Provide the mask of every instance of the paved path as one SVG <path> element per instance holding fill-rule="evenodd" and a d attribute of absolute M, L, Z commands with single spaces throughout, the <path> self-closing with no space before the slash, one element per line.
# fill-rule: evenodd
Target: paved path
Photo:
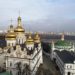
<path fill-rule="evenodd" d="M 50 59 L 50 57 L 46 55 L 43 55 L 43 63 L 44 61 L 43 65 L 45 69 L 49 69 L 49 71 L 50 71 L 52 75 L 62 75 L 59 73 L 60 72 L 56 70 L 55 65 Z"/>

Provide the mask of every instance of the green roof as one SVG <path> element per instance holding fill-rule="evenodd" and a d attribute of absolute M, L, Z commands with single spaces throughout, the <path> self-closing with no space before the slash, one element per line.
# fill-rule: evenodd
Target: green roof
<path fill-rule="evenodd" d="M 0 73 L 0 75 L 10 75 L 10 73 L 8 72 L 2 72 L 4 73 Z"/>
<path fill-rule="evenodd" d="M 71 46 L 71 43 L 69 41 L 63 40 L 64 41 L 60 40 L 56 42 L 55 45 L 58 46 Z"/>

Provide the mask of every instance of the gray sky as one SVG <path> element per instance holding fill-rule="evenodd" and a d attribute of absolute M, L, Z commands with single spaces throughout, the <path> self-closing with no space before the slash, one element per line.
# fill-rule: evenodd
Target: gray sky
<path fill-rule="evenodd" d="M 22 18 L 23 26 L 24 26 L 26 30 L 37 31 L 47 31 L 45 32 L 54 31 L 58 32 L 61 31 L 67 31 L 72 32 L 74 31 L 75 33 L 75 0 L 0 0 L 0 29 L 4 29 L 8 27 L 11 23 L 10 21 L 12 17 L 13 21 L 13 24 L 14 26 L 17 25 L 17 18 L 19 15 L 19 11 L 20 9 L 20 14 Z"/>

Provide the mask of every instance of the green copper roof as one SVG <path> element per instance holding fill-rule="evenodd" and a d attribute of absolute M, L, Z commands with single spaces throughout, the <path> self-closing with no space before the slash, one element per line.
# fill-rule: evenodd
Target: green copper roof
<path fill-rule="evenodd" d="M 56 42 L 55 45 L 58 46 L 71 46 L 71 43 L 69 41 L 63 40 L 64 41 L 60 40 Z"/>
<path fill-rule="evenodd" d="M 0 73 L 0 75 L 10 75 L 9 72 L 2 72 L 4 73 Z"/>

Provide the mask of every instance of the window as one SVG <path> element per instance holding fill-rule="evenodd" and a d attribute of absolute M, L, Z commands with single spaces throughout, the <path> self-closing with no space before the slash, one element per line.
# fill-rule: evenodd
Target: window
<path fill-rule="evenodd" d="M 12 45 L 13 47 L 13 42 Z"/>
<path fill-rule="evenodd" d="M 8 43 L 8 46 L 10 46 L 10 43 Z"/>
<path fill-rule="evenodd" d="M 12 66 L 12 63 L 10 61 L 10 66 Z"/>
<path fill-rule="evenodd" d="M 20 38 L 19 40 L 19 45 L 20 43 Z"/>
<path fill-rule="evenodd" d="M 67 68 L 70 69 L 73 67 L 70 65 L 68 65 Z"/>
<path fill-rule="evenodd" d="M 72 66 L 69 67 L 72 68 Z"/>
<path fill-rule="evenodd" d="M 10 75 L 12 75 L 12 71 L 10 71 Z"/>
<path fill-rule="evenodd" d="M 69 71 L 67 75 L 71 75 L 71 73 Z"/>

